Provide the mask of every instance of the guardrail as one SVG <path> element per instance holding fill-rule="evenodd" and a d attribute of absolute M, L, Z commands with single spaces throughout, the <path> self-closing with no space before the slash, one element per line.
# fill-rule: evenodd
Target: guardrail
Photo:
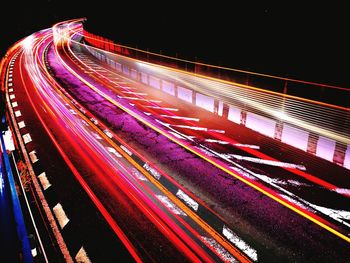
<path fill-rule="evenodd" d="M 84 40 L 89 44 L 93 46 L 104 50 L 149 62 L 180 69 L 194 73 L 221 79 L 236 83 L 293 96 L 303 97 L 303 98 L 344 107 L 350 107 L 350 87 L 342 87 L 319 83 L 264 74 L 208 64 L 196 61 L 192 61 L 179 58 L 156 53 L 122 45 L 114 42 L 114 41 L 92 33 L 84 29 L 83 32 Z"/>
<path fill-rule="evenodd" d="M 219 116 L 273 138 L 344 167 L 350 170 L 350 107 L 341 106 L 342 103 L 333 104 L 329 101 L 325 101 L 309 99 L 313 96 L 299 96 L 291 95 L 294 89 L 289 89 L 294 82 L 300 85 L 313 85 L 320 90 L 329 97 L 336 100 L 331 93 L 339 93 L 338 100 L 350 101 L 350 90 L 344 88 L 285 79 L 276 77 L 263 76 L 255 73 L 248 78 L 252 85 L 253 77 L 259 76 L 267 80 L 284 81 L 284 92 L 277 92 L 271 89 L 263 89 L 252 86 L 210 77 L 198 73 L 199 71 L 189 67 L 181 68 L 178 62 L 193 63 L 185 61 L 177 60 L 171 65 L 164 67 L 164 56 L 118 45 L 109 40 L 85 31 L 83 33 L 83 42 L 96 49 L 87 48 L 96 58 L 103 61 L 124 75 L 152 87 L 208 110 Z M 168 66 L 181 70 L 176 72 L 186 80 L 181 82 L 170 77 L 171 71 Z M 160 66 L 159 70 L 152 66 L 151 61 Z M 143 61 L 147 63 L 138 63 Z"/>

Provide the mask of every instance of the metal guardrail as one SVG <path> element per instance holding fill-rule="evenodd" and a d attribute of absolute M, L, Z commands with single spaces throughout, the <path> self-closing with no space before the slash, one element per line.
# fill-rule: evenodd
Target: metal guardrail
<path fill-rule="evenodd" d="M 286 95 L 301 97 L 306 99 L 338 106 L 350 109 L 350 87 L 342 87 L 319 83 L 264 74 L 208 64 L 196 61 L 192 61 L 147 51 L 118 44 L 111 40 L 92 33 L 84 29 L 83 34 L 84 40 L 89 44 L 93 46 L 104 50 L 149 62 L 184 70 L 193 73 L 203 75 L 257 88 Z"/>

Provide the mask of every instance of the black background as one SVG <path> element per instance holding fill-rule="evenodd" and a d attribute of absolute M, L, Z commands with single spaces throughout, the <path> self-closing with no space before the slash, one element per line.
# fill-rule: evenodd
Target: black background
<path fill-rule="evenodd" d="M 36 31 L 50 27 L 57 22 L 73 18 L 86 17 L 85 27 L 91 31 L 114 40 L 118 43 L 193 60 L 197 60 L 213 64 L 274 75 L 349 87 L 350 81 L 348 70 L 349 58 L 349 15 L 346 6 L 317 2 L 310 4 L 282 1 L 277 5 L 262 0 L 255 3 L 232 1 L 223 2 L 217 1 L 165 1 L 161 2 L 103 1 L 52 1 L 8 2 L 1 10 L 1 57 L 5 54 L 8 47 L 18 40 Z"/>

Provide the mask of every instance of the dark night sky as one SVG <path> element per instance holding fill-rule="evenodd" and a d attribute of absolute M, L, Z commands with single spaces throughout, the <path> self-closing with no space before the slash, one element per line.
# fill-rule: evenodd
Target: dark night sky
<path fill-rule="evenodd" d="M 51 0 L 49 1 L 28 1 L 25 5 L 15 1 L 10 2 L 7 16 L 1 16 L 0 36 L 1 34 L 1 57 L 11 44 L 33 32 L 49 27 L 56 22 L 72 18 L 87 17 L 86 28 L 92 31 L 113 39 L 119 43 L 163 53 L 190 59 L 197 59 L 209 63 L 257 72 L 345 86 L 350 87 L 350 79 L 348 71 L 350 39 L 348 41 L 349 27 L 347 7 L 319 3 L 315 5 L 296 4 L 292 2 L 283 1 L 278 5 L 262 1 L 255 3 L 232 1 L 223 2 L 217 1 L 165 1 L 161 4 L 143 1 L 139 3 L 131 1 L 83 1 Z"/>

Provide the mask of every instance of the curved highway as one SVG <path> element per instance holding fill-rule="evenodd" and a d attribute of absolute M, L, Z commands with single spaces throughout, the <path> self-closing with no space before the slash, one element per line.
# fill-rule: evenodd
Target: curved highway
<path fill-rule="evenodd" d="M 175 92 L 170 80 L 184 87 L 226 99 L 228 86 L 223 89 L 215 79 L 203 78 L 182 71 L 111 53 L 87 45 L 83 36 L 83 19 L 63 22 L 29 36 L 18 42 L 9 50 L 4 85 L 9 120 L 18 153 L 17 162 L 25 163 L 31 177 L 31 187 L 28 191 L 42 221 L 41 233 L 49 259 L 67 262 L 114 262 L 122 257 L 125 262 L 320 262 L 346 262 L 350 260 L 350 191 L 349 170 L 241 126 L 188 102 L 188 97 L 174 98 Z M 163 91 L 157 88 L 157 79 L 153 75 L 164 76 Z"/>

